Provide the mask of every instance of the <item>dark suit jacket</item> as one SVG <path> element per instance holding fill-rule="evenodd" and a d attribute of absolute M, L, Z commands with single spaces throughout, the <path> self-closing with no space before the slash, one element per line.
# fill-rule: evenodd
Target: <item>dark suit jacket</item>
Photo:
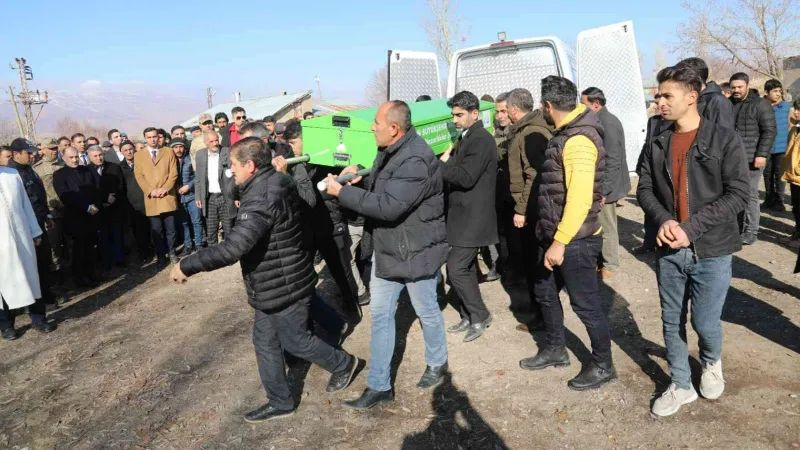
<path fill-rule="evenodd" d="M 124 161 L 119 164 L 123 176 L 125 196 L 131 208 L 144 214 L 146 213 L 144 200 L 145 196 L 137 181 L 132 167 L 125 161 Z"/>
<path fill-rule="evenodd" d="M 106 161 L 103 164 L 102 174 L 100 177 L 100 190 L 102 194 L 103 208 L 99 215 L 101 224 L 109 224 L 122 222 L 125 209 L 124 204 L 127 200 L 125 192 L 125 182 L 121 167 L 117 164 Z M 110 194 L 114 194 L 116 201 L 112 204 L 108 204 L 108 198 Z M 97 171 L 97 166 L 91 165 L 92 170 Z"/>
<path fill-rule="evenodd" d="M 231 217 L 236 217 L 236 209 L 234 203 L 236 189 L 232 175 L 228 176 L 230 173 L 230 153 L 228 148 L 222 147 L 219 151 L 219 155 L 218 178 L 220 187 L 228 205 L 228 209 Z M 195 191 L 195 199 L 202 201 L 202 211 L 204 216 L 208 215 L 206 206 L 209 195 L 208 188 L 208 149 L 205 148 L 198 151 L 195 156 L 195 165 L 196 165 L 194 185 Z"/>
<path fill-rule="evenodd" d="M 118 165 L 121 161 L 113 148 L 112 149 L 106 152 L 104 152 L 104 161 L 114 164 Z"/>
<path fill-rule="evenodd" d="M 484 129 L 482 121 L 478 121 L 468 129 L 466 136 L 459 140 L 449 160 L 441 165 L 442 178 L 446 184 L 447 200 L 447 240 L 450 245 L 462 247 L 479 247 L 498 243 L 497 220 L 495 212 L 495 194 L 497 170 L 497 147 L 493 136 Z"/>
<path fill-rule="evenodd" d="M 631 186 L 629 171 L 627 164 L 624 131 L 623 127 L 618 118 L 604 107 L 597 113 L 604 130 L 603 143 L 606 153 L 603 196 L 606 197 L 606 203 L 613 203 L 625 197 L 630 192 Z"/>
<path fill-rule="evenodd" d="M 64 206 L 64 228 L 67 233 L 74 236 L 81 236 L 97 231 L 97 221 L 99 213 L 93 216 L 88 213 L 89 204 L 102 209 L 103 200 L 100 188 L 100 178 L 96 171 L 92 170 L 93 166 L 79 166 L 75 168 L 65 167 L 57 171 L 53 177 L 54 187 Z"/>

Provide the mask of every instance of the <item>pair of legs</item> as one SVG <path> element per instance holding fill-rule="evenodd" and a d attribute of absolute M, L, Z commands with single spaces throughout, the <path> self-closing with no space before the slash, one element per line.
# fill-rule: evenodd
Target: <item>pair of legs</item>
<path fill-rule="evenodd" d="M 200 210 L 194 201 L 181 203 L 181 221 L 183 229 L 184 245 L 184 252 L 188 251 L 192 248 L 201 248 L 203 244 L 203 238 L 202 215 Z M 192 245 L 192 236 L 194 239 L 194 245 Z"/>
<path fill-rule="evenodd" d="M 352 257 L 350 249 L 351 247 L 349 233 L 346 226 L 341 234 L 316 238 L 316 247 L 324 260 L 328 269 L 337 285 L 342 295 L 343 300 L 341 306 L 342 311 L 352 320 L 357 321 L 356 315 L 359 315 L 358 296 L 358 288 L 352 268 Z"/>
<path fill-rule="evenodd" d="M 603 241 L 599 263 L 600 267 L 605 269 L 610 272 L 617 272 L 620 266 L 619 253 L 619 242 L 617 212 L 617 205 L 615 201 L 614 203 L 607 203 L 600 211 L 598 218 L 599 223 L 603 231 L 602 237 Z"/>
<path fill-rule="evenodd" d="M 233 220 L 230 216 L 229 205 L 223 194 L 209 194 L 206 205 L 206 240 L 209 246 L 218 244 L 218 230 L 221 223 L 223 233 L 223 237 L 227 237 L 233 225 Z"/>
<path fill-rule="evenodd" d="M 785 153 L 771 154 L 767 159 L 767 163 L 764 169 L 763 175 L 765 184 L 765 190 L 766 194 L 764 203 L 768 206 L 778 206 L 783 207 L 783 196 L 785 188 L 785 184 L 781 179 L 783 174 L 781 170 L 782 161 Z"/>
<path fill-rule="evenodd" d="M 489 312 L 482 299 L 478 283 L 476 265 L 479 248 L 453 246 L 450 250 L 447 262 L 447 276 L 458 297 L 457 308 L 462 319 L 468 319 L 471 324 L 483 322 L 489 318 Z"/>
<path fill-rule="evenodd" d="M 363 226 L 356 226 L 348 223 L 348 228 L 350 239 L 350 253 L 351 259 L 350 263 L 352 275 L 357 289 L 357 295 L 360 297 L 367 293 L 367 289 L 361 277 L 360 271 L 358 267 L 358 262 L 356 258 L 358 248 L 359 248 L 364 232 Z"/>
<path fill-rule="evenodd" d="M 159 261 L 165 260 L 168 255 L 174 255 L 175 239 L 176 234 L 175 229 L 175 212 L 170 212 L 161 214 L 157 216 L 152 216 L 148 217 L 150 224 L 150 233 L 152 243 Z"/>

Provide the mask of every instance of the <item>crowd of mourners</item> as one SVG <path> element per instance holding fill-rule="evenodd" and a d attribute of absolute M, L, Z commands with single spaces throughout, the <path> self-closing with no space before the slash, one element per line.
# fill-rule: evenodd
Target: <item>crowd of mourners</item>
<path fill-rule="evenodd" d="M 786 103 L 780 81 L 768 80 L 763 98 L 742 72 L 720 86 L 710 80 L 706 63 L 691 57 L 659 72 L 656 114 L 650 120 L 636 168 L 628 168 L 623 125 L 609 110 L 603 89 L 592 86 L 579 94 L 573 81 L 552 75 L 542 80 L 538 106 L 531 92 L 519 87 L 494 98 L 461 91 L 447 101 L 457 132 L 449 149 L 437 156 L 412 126 L 411 108 L 403 101 L 389 101 L 377 109 L 372 129 L 379 150 L 370 171 L 353 165 L 332 176 L 333 168 L 286 160 L 304 154 L 300 118 L 277 124 L 273 116 L 254 121 L 237 105 L 230 114 L 201 114 L 195 127 L 145 128 L 140 142 L 113 128 L 103 141 L 77 133 L 37 144 L 21 137 L 0 150 L 0 268 L 7 275 L 0 283 L 3 305 L 0 322 L 3 340 L 17 339 L 14 317 L 26 308 L 34 329 L 48 334 L 56 326 L 46 319 L 47 304 L 61 305 L 70 287 L 95 287 L 114 266 L 153 263 L 157 271 L 172 265 L 170 279 L 181 284 L 194 274 L 240 263 L 249 304 L 255 309 L 253 342 L 268 403 L 244 416 L 249 423 L 290 416 L 296 409 L 284 368 L 296 358 L 312 361 L 332 373 L 327 392 L 347 389 L 363 361 L 341 349 L 343 332 L 361 321 L 363 306 L 370 305 L 371 341 L 367 387 L 360 397 L 344 402 L 347 408 L 367 409 L 394 399 L 389 372 L 395 343 L 395 315 L 400 294 L 406 289 L 423 328 L 426 368 L 417 386 L 427 390 L 441 383 L 448 371 L 447 333 L 462 334 L 465 343 L 482 337 L 493 322 L 478 285 L 499 280 L 527 285 L 529 299 L 517 330 L 546 336 L 535 355 L 519 362 L 520 368 L 534 371 L 570 365 L 559 292 L 566 288 L 572 308 L 588 331 L 592 356 L 567 386 L 578 391 L 597 388 L 618 377 L 612 359 L 609 323 L 601 305 L 599 285 L 620 271 L 617 207 L 632 189 L 629 171 L 638 174 L 636 197 L 645 214 L 645 238 L 637 253 L 655 252 L 665 345 L 672 383 L 652 405 L 652 414 L 666 417 L 697 398 L 689 364 L 685 317 L 688 304 L 699 340 L 702 369 L 698 391 L 705 399 L 718 399 L 723 393 L 721 314 L 731 279 L 733 253 L 757 242 L 761 207 L 785 212 L 784 183 L 789 183 L 796 229 L 783 243 L 800 249 L 800 100 Z M 316 263 L 323 259 L 341 295 L 317 293 Z M 446 327 L 439 304 L 446 283 L 461 321 Z M 481 101 L 495 103 L 494 135 L 480 119 Z M 764 179 L 766 198 L 761 204 L 758 184 Z"/>

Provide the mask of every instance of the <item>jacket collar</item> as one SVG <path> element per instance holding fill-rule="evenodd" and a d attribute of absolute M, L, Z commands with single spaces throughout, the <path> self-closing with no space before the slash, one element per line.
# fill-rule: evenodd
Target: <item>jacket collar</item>
<path fill-rule="evenodd" d="M 242 198 L 250 190 L 255 186 L 265 182 L 275 171 L 271 165 L 268 165 L 264 168 L 259 170 L 249 179 L 239 186 Z"/>
<path fill-rule="evenodd" d="M 521 119 L 517 123 L 511 124 L 508 128 L 508 134 L 511 135 L 515 134 L 519 132 L 526 127 L 537 123 L 552 130 L 552 127 L 545 122 L 543 115 L 543 113 L 538 109 L 532 111 L 527 114 Z"/>
<path fill-rule="evenodd" d="M 563 119 L 562 123 L 556 124 L 556 131 L 562 130 L 575 121 L 580 117 L 587 111 L 587 107 L 584 104 L 580 103 Z"/>
<path fill-rule="evenodd" d="M 389 146 L 384 148 L 383 153 L 388 154 L 392 154 L 399 150 L 402 147 L 409 141 L 413 138 L 417 136 L 417 134 L 413 125 L 406 133 L 406 134 L 393 144 Z"/>
<path fill-rule="evenodd" d="M 479 118 L 475 123 L 466 130 L 467 132 L 465 137 L 464 135 L 464 139 L 466 139 L 474 135 L 474 133 L 478 131 L 479 130 L 484 128 L 482 120 Z M 463 135 L 464 130 L 461 130 Z"/>

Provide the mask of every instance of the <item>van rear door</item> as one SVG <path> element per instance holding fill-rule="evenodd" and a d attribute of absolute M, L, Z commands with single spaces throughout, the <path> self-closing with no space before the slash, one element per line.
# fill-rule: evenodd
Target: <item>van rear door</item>
<path fill-rule="evenodd" d="M 647 113 L 638 53 L 634 35 L 633 23 L 630 21 L 584 31 L 578 35 L 578 79 L 577 83 L 579 92 L 589 87 L 598 87 L 605 93 L 608 110 L 618 117 L 622 124 L 625 132 L 627 164 L 630 171 L 634 171 L 645 138 L 647 122 Z"/>
<path fill-rule="evenodd" d="M 389 100 L 402 100 L 409 103 L 413 102 L 421 95 L 429 95 L 434 99 L 443 98 L 442 80 L 439 73 L 437 56 L 431 52 L 423 52 L 390 50 L 388 68 L 388 88 Z"/>

